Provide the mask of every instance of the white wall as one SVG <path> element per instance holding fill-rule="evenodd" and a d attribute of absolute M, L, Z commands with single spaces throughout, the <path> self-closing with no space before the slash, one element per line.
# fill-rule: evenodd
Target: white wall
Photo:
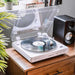
<path fill-rule="evenodd" d="M 62 0 L 62 5 L 60 7 L 60 13 L 58 14 L 66 14 L 70 16 L 75 17 L 75 0 Z"/>

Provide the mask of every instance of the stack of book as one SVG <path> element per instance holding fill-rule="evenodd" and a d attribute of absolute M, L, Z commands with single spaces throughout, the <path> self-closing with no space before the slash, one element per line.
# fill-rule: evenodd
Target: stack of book
<path fill-rule="evenodd" d="M 32 2 L 31 3 L 27 3 L 26 6 L 26 8 L 34 8 L 45 7 L 45 5 L 44 1 L 40 0 L 32 0 Z"/>

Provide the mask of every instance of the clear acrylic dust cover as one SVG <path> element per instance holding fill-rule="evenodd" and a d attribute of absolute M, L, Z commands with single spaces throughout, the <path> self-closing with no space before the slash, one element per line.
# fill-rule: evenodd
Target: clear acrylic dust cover
<path fill-rule="evenodd" d="M 49 35 L 52 36 L 52 33 L 49 32 L 52 32 L 53 26 L 53 21 L 55 14 L 56 16 L 58 11 L 59 11 L 58 7 L 54 6 L 49 6 L 51 7 L 38 8 L 28 9 L 22 10 L 18 10 L 17 14 L 18 18 L 16 19 L 12 30 L 11 37 L 12 41 L 15 42 L 13 41 L 23 40 L 27 38 L 33 37 L 39 35 L 41 35 L 43 33 L 51 34 Z"/>

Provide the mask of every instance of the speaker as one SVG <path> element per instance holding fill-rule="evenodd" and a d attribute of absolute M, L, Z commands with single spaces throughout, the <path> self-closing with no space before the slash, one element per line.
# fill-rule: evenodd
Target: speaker
<path fill-rule="evenodd" d="M 75 18 L 71 17 L 67 15 L 58 15 L 60 16 L 55 16 L 54 18 L 54 22 L 53 33 L 53 37 L 57 40 L 66 45 L 68 45 L 74 43 L 75 37 Z"/>

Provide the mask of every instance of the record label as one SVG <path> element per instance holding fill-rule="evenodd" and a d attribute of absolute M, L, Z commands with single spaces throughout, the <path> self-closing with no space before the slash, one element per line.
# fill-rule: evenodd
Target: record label
<path fill-rule="evenodd" d="M 35 46 L 44 46 L 46 44 L 44 42 L 40 41 L 34 41 L 32 44 Z"/>

